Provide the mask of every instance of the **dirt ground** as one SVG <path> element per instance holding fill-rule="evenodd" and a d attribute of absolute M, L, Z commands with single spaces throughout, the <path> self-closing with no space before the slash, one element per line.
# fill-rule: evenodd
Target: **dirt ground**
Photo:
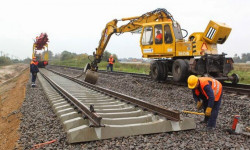
<path fill-rule="evenodd" d="M 2 84 L 0 84 L 0 150 L 15 149 L 13 148 L 18 147 L 17 142 L 19 138 L 19 134 L 18 130 L 20 125 L 20 119 L 23 115 L 19 112 L 25 97 L 26 85 L 29 78 L 29 71 L 28 69 L 23 72 L 20 72 L 28 65 L 22 65 L 18 64 L 20 65 L 13 65 L 2 67 L 0 69 L 0 76 L 1 82 L 7 81 L 8 79 L 12 78 L 21 73 L 21 75 L 6 83 Z"/>
<path fill-rule="evenodd" d="M 6 81 L 11 78 L 12 78 L 20 73 L 20 71 L 21 71 L 25 68 L 29 66 L 26 64 L 14 64 L 12 65 L 4 66 L 0 66 L 0 84 Z"/>

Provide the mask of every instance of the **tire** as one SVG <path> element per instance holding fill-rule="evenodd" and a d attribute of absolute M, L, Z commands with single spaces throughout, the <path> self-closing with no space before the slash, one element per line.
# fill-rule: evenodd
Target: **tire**
<path fill-rule="evenodd" d="M 173 80 L 178 82 L 186 80 L 189 73 L 188 74 L 188 69 L 187 65 L 185 61 L 181 59 L 178 59 L 174 61 L 172 69 L 173 79 Z"/>
<path fill-rule="evenodd" d="M 150 72 L 151 78 L 155 81 L 159 81 L 160 79 L 160 75 L 161 77 L 160 72 L 160 67 L 157 62 L 158 61 L 153 61 L 150 66 Z"/>
<path fill-rule="evenodd" d="M 187 68 L 187 75 L 185 76 L 189 77 L 190 76 L 189 63 L 190 60 L 186 59 L 183 61 L 185 61 Z"/>
<path fill-rule="evenodd" d="M 166 81 L 168 76 L 168 69 L 167 62 L 160 62 L 161 68 L 162 68 L 161 81 Z"/>

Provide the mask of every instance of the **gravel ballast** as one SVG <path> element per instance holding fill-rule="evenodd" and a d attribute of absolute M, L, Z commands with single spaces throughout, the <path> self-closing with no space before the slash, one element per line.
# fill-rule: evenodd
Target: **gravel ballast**
<path fill-rule="evenodd" d="M 185 116 L 195 118 L 197 123 L 197 129 L 194 130 L 168 133 L 164 133 L 149 135 L 145 135 L 122 137 L 112 139 L 69 145 L 66 142 L 66 138 L 62 128 L 51 108 L 48 101 L 38 83 L 37 87 L 32 89 L 28 82 L 26 97 L 22 108 L 23 118 L 20 129 L 21 134 L 20 143 L 22 144 L 24 149 L 29 148 L 36 144 L 57 139 L 58 141 L 45 147 L 48 148 L 48 147 L 61 149 L 117 149 L 218 149 L 216 148 L 225 149 L 250 149 L 250 143 L 249 136 L 241 135 L 233 135 L 226 132 L 225 129 L 229 129 L 231 127 L 233 115 L 241 115 L 240 122 L 248 126 L 250 125 L 250 120 L 249 116 L 250 112 L 250 98 L 231 94 L 224 92 L 220 112 L 217 121 L 217 127 L 215 131 L 207 133 L 204 129 L 206 125 L 198 123 L 203 120 L 203 116 L 182 114 Z M 183 110 L 196 111 L 194 101 L 190 90 L 186 87 L 177 86 L 164 83 L 159 83 L 143 79 L 135 78 L 128 75 L 119 76 L 107 74 L 99 74 L 97 85 L 150 102 L 173 110 Z M 74 76 L 81 73 L 81 71 L 68 69 L 57 68 L 53 67 L 54 70 L 62 72 Z"/>

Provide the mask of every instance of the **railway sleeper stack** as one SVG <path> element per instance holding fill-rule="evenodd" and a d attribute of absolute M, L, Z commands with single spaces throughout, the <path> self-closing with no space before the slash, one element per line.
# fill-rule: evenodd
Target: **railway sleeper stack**
<path fill-rule="evenodd" d="M 89 108 L 92 105 L 96 114 L 102 117 L 101 122 L 103 126 L 99 127 L 92 127 L 89 119 L 84 118 L 82 114 L 69 102 L 51 86 L 51 85 L 42 75 L 38 74 L 38 78 L 53 109 L 62 124 L 67 135 L 67 141 L 70 143 L 74 143 L 90 141 L 126 136 L 145 134 L 149 134 L 165 132 L 171 132 L 175 131 L 188 130 L 196 128 L 196 125 L 193 118 L 182 118 L 178 121 L 174 121 L 166 119 L 166 118 L 148 111 L 147 111 L 118 99 L 83 86 L 75 82 L 44 69 L 41 69 L 40 72 L 47 77 L 48 77 L 56 83 L 62 88 L 69 93 L 82 104 Z"/>

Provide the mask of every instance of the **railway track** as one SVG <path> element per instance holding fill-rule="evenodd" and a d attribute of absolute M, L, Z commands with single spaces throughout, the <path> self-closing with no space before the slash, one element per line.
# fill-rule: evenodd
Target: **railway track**
<path fill-rule="evenodd" d="M 40 73 L 38 76 L 46 95 L 50 102 L 54 111 L 57 115 L 61 123 L 62 123 L 67 134 L 67 139 L 69 143 L 74 143 L 106 139 L 116 137 L 135 135 L 177 131 L 184 130 L 194 129 L 196 126 L 193 118 L 181 118 L 179 111 L 171 111 L 165 108 L 157 106 L 129 96 L 122 94 L 97 86 L 76 79 L 61 73 L 44 69 L 40 69 Z"/>
<path fill-rule="evenodd" d="M 236 85 L 229 83 L 221 83 L 223 84 L 223 88 L 226 92 L 233 93 L 241 95 L 248 95 L 246 96 L 250 97 L 250 84 L 236 84 Z M 151 80 L 151 79 L 150 75 L 144 74 L 131 73 L 125 72 L 113 71 L 115 72 L 108 72 L 105 70 L 98 70 L 99 73 L 109 74 L 116 75 L 128 75 L 139 78 L 147 79 Z M 169 76 L 166 82 L 167 84 L 171 84 L 183 86 L 187 86 L 187 83 L 179 83 L 172 81 L 172 76 Z M 83 70 L 83 68 L 74 67 L 56 66 L 54 67 L 61 67 L 79 70 Z"/>

